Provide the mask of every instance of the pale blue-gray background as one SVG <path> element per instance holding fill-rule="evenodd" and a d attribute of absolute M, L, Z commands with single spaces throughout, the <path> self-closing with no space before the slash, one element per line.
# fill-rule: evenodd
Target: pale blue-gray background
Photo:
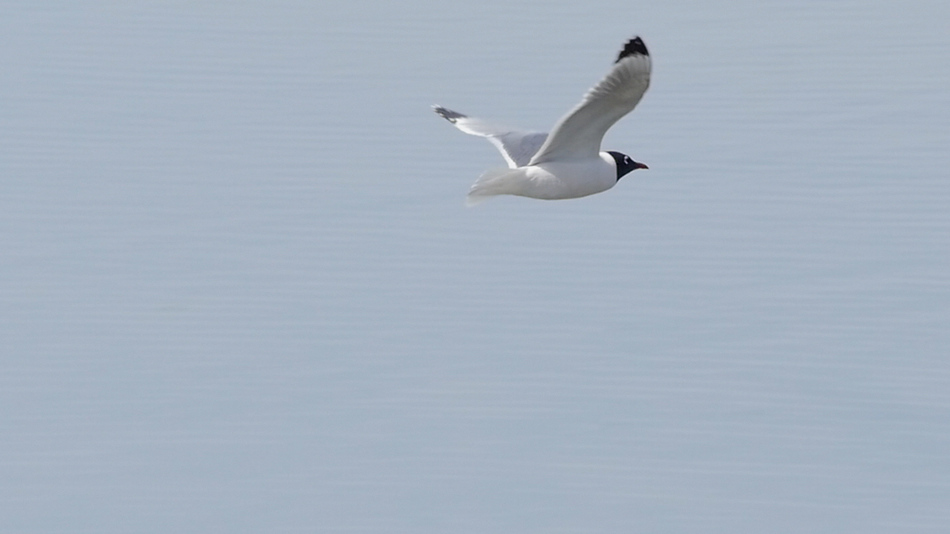
<path fill-rule="evenodd" d="M 3 5 L 0 16 L 0 532 L 327 532 L 331 533 L 946 532 L 950 519 L 950 9 L 945 1 L 667 2 L 382 2 L 357 0 L 331 3 L 39 2 Z M 430 111 L 431 103 L 533 129 L 548 129 L 609 67 L 623 41 L 642 34 L 654 57 L 654 82 L 639 108 L 609 132 L 605 145 L 649 164 L 603 195 L 561 203 L 506 197 L 466 210 L 463 195 L 480 172 L 503 163 L 490 144 L 457 131 Z"/>

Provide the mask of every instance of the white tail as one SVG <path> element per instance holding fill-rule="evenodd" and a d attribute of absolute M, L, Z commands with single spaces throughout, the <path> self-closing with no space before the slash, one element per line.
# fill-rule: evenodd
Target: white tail
<path fill-rule="evenodd" d="M 481 175 L 471 187 L 466 200 L 466 205 L 473 206 L 482 202 L 493 196 L 505 194 L 517 194 L 521 180 L 517 180 L 524 172 L 522 168 L 510 169 L 512 168 L 495 168 L 487 171 Z"/>

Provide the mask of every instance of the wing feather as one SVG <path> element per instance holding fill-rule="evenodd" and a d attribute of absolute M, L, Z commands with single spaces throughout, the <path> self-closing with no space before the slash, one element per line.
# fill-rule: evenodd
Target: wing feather
<path fill-rule="evenodd" d="M 466 133 L 487 138 L 502 154 L 510 168 L 515 168 L 525 166 L 537 152 L 549 134 L 537 132 L 524 132 L 505 126 L 470 117 L 440 106 L 432 106 L 435 112 L 453 124 L 460 130 Z"/>
<path fill-rule="evenodd" d="M 595 157 L 599 154 L 602 140 L 607 130 L 621 118 L 634 109 L 650 85 L 651 59 L 643 42 L 638 36 L 626 43 L 611 71 L 600 82 L 590 89 L 578 105 L 558 121 L 544 143 L 528 164 L 534 165 L 555 159 L 567 159 Z"/>

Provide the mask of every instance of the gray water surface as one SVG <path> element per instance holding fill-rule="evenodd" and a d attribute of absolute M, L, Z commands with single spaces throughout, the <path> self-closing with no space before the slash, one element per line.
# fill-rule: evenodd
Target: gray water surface
<path fill-rule="evenodd" d="M 603 532 L 944 532 L 950 522 L 950 65 L 950 10 L 945 2 L 675 2 L 656 7 L 619 2 L 353 2 L 195 6 L 185 3 L 40 3 L 3 8 L 0 142 L 0 532 L 598 533 Z M 655 59 L 653 85 L 637 109 L 609 132 L 604 146 L 649 164 L 602 195 L 556 203 L 504 197 L 467 210 L 463 195 L 480 172 L 504 163 L 488 143 L 457 131 L 429 110 L 432 104 L 545 131 L 605 73 L 623 41 L 641 34 Z"/>

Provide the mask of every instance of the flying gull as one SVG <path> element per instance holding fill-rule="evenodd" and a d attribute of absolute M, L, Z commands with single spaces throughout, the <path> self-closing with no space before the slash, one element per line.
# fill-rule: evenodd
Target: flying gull
<path fill-rule="evenodd" d="M 616 151 L 601 152 L 601 143 L 607 130 L 636 106 L 649 86 L 651 61 L 647 48 L 640 37 L 635 37 L 625 44 L 609 73 L 584 96 L 580 103 L 557 122 L 550 134 L 521 131 L 475 118 L 435 105 L 433 110 L 465 133 L 486 138 L 499 149 L 508 164 L 507 168 L 491 169 L 480 176 L 468 192 L 467 203 L 471 205 L 494 196 L 508 194 L 548 200 L 576 198 L 602 192 L 614 186 L 623 176 L 636 169 L 648 169 L 646 165 Z"/>

